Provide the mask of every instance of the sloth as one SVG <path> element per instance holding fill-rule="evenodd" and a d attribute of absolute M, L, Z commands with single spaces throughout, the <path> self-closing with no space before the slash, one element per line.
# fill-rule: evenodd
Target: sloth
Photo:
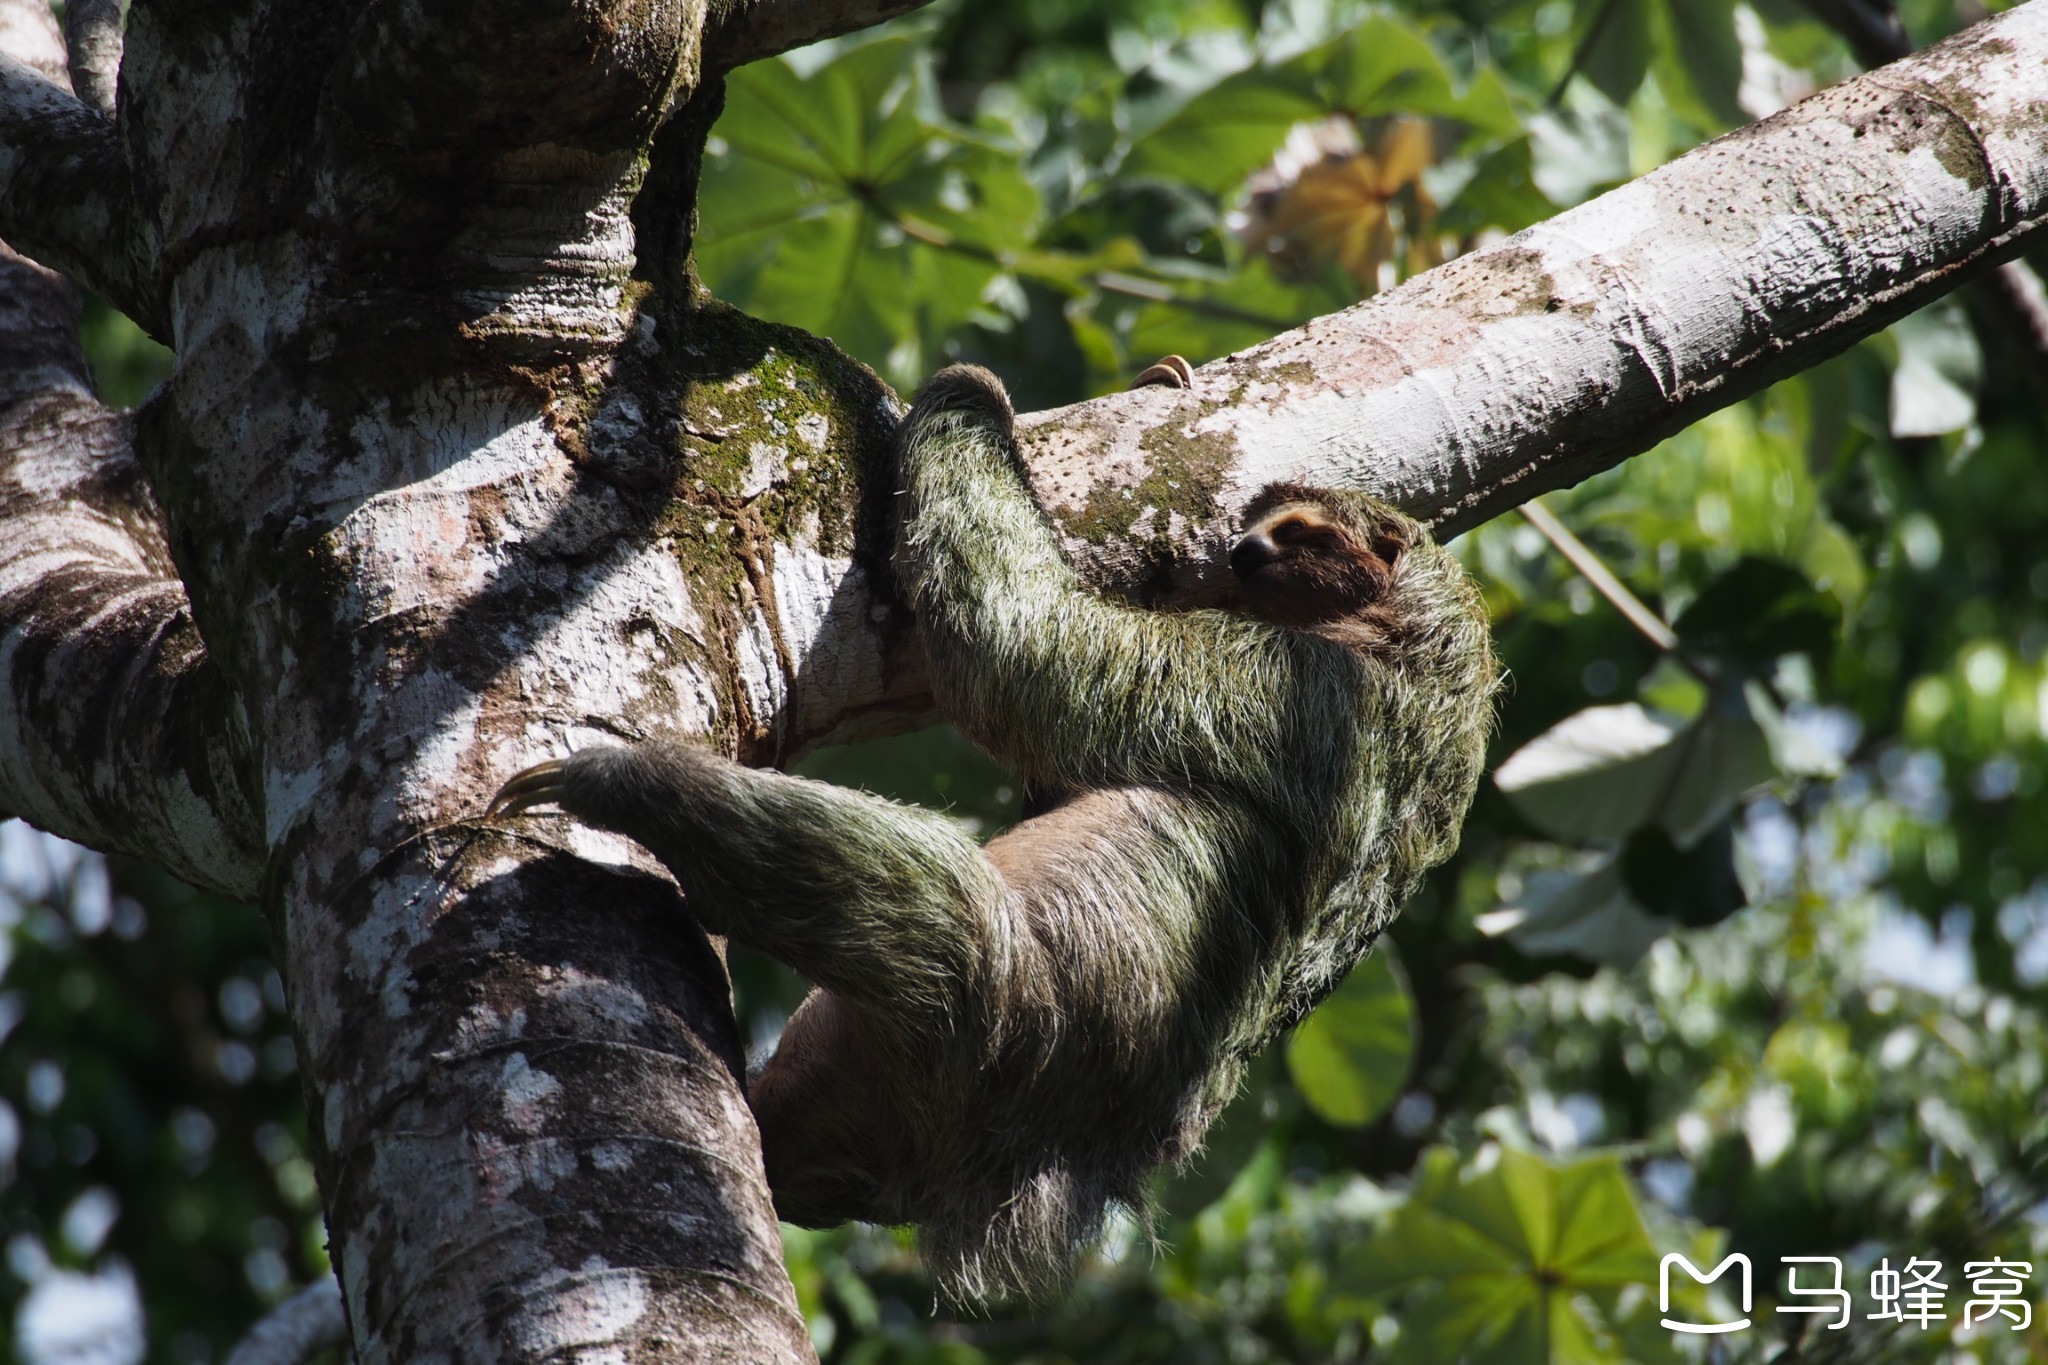
<path fill-rule="evenodd" d="M 954 366 L 933 378 L 899 429 L 894 573 L 915 617 L 940 709 L 1049 807 L 981 847 L 944 816 L 818 782 L 744 767 L 687 741 L 594 748 L 520 772 L 494 798 L 494 815 L 547 805 L 640 842 L 672 872 L 703 928 L 777 957 L 816 983 L 749 1087 L 778 1214 L 798 1224 L 912 1224 L 941 1292 L 956 1303 L 1056 1291 L 1115 1206 L 1142 1213 L 1150 1173 L 1188 1160 L 1254 1054 L 1326 996 L 1367 950 L 1426 870 L 1452 853 L 1482 765 L 1498 678 L 1483 603 L 1460 567 L 1416 522 L 1365 495 L 1281 484 L 1255 495 L 1229 558 L 1236 589 L 1228 608 L 1166 613 L 1107 600 L 1080 582 L 1022 478 L 1006 391 L 986 370 Z"/>

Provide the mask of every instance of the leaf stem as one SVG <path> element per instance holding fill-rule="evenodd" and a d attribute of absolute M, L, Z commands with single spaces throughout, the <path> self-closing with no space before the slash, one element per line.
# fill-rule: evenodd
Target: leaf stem
<path fill-rule="evenodd" d="M 1523 516 L 1588 582 L 1608 602 L 1651 643 L 1661 651 L 1677 655 L 1680 641 L 1670 627 L 1623 583 L 1596 554 L 1539 501 L 1531 500 L 1518 509 Z"/>

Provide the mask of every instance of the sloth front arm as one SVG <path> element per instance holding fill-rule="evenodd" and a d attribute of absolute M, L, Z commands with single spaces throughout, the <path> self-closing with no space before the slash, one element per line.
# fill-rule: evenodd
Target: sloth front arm
<path fill-rule="evenodd" d="M 972 370 L 942 373 L 907 420 L 901 447 L 903 491 L 895 562 L 900 583 L 911 599 L 943 711 L 986 748 L 1023 768 L 1027 778 L 1073 790 L 1104 786 L 1222 784 L 1263 792 L 1288 771 L 1282 756 L 1329 750 L 1329 737 L 1301 733 L 1301 717 L 1357 719 L 1369 707 L 1377 676 L 1335 645 L 1243 615 L 1218 611 L 1163 613 L 1106 601 L 1079 579 L 1022 479 L 1000 390 L 979 385 Z"/>
<path fill-rule="evenodd" d="M 905 1016 L 949 1016 L 996 964 L 1010 933 L 1003 882 L 975 842 L 941 815 L 819 782 L 741 766 L 697 744 L 650 740 L 629 748 L 599 747 L 529 769 L 508 783 L 493 807 L 503 812 L 554 803 L 585 823 L 626 835 L 647 848 L 675 875 L 704 927 L 767 953 L 847 999 Z"/>

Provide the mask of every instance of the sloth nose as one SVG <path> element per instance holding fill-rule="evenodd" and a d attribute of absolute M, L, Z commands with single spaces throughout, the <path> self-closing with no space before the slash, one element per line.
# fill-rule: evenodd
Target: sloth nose
<path fill-rule="evenodd" d="M 1247 578 L 1260 569 L 1282 557 L 1279 547 L 1266 534 L 1254 532 L 1242 537 L 1232 549 L 1230 555 L 1230 564 L 1235 574 L 1241 579 Z"/>

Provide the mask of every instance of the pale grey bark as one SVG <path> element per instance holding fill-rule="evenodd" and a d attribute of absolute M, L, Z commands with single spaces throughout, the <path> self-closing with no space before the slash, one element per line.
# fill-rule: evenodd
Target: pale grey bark
<path fill-rule="evenodd" d="M 0 262 L 0 752 L 0 804 L 59 832 L 165 860 L 196 881 L 259 897 L 282 943 L 323 1186 L 353 1335 L 364 1359 L 551 1359 L 588 1350 L 659 1361 L 807 1358 L 741 1091 L 739 1046 L 717 957 L 634 849 L 541 820 L 493 830 L 473 818 L 510 771 L 601 736 L 695 733 L 754 763 L 930 713 L 915 651 L 880 549 L 886 500 L 862 482 L 881 466 L 897 400 L 825 342 L 750 321 L 693 294 L 687 270 L 695 171 L 726 61 L 897 7 L 742 8 L 704 41 L 705 6 L 680 0 L 501 1 L 309 11 L 281 0 L 141 0 L 128 16 L 113 120 L 74 97 L 43 0 L 1 1 L 0 233 L 108 294 L 177 346 L 175 377 L 132 419 L 87 397 L 62 285 L 17 259 Z M 1192 391 L 1150 389 L 1031 418 L 1026 439 L 1041 493 L 1105 585 L 1196 589 L 1239 500 L 1274 477 L 1370 486 L 1452 528 L 1613 464 L 1707 411 L 1841 348 L 2018 246 L 2048 197 L 2048 133 L 2039 106 L 2048 6 L 2032 6 L 1701 150 L 1622 190 L 1371 302 L 1197 371 Z"/>
<path fill-rule="evenodd" d="M 2038 274 L 2025 260 L 2005 260 L 1973 288 L 1974 299 L 1999 332 L 2016 346 L 2038 382 L 2048 383 L 2048 295 Z M 1807 9 L 1819 20 L 1838 32 L 1861 65 L 1871 69 L 1901 60 L 1914 52 L 1914 44 L 1896 9 L 1895 0 L 1806 0 Z"/>
<path fill-rule="evenodd" d="M 316 1149 L 352 1330 L 363 1360 L 534 1359 L 617 1350 L 641 1359 L 772 1361 L 809 1359 L 741 1091 L 742 1060 L 720 963 L 666 884 L 623 863 L 564 858 L 561 839 L 466 827 L 476 789 L 592 718 L 625 726 L 635 704 L 756 748 L 769 721 L 739 725 L 731 634 L 653 531 L 678 468 L 672 434 L 685 371 L 659 354 L 714 335 L 691 327 L 690 298 L 644 316 L 630 293 L 633 205 L 655 126 L 694 92 L 701 9 L 681 4 L 457 4 L 315 16 L 287 2 L 138 4 L 127 27 L 115 124 L 73 99 L 41 0 L 0 0 L 0 36 L 22 39 L 0 79 L 0 220 L 7 232 L 142 314 L 177 343 L 177 374 L 138 416 L 107 413 L 91 401 L 71 330 L 72 291 L 14 257 L 0 263 L 6 393 L 0 403 L 1 804 L 70 836 L 163 859 L 191 878 L 261 900 L 282 941 Z M 706 576 L 744 582 L 741 558 L 714 541 Z M 124 237 L 102 205 L 125 198 L 150 210 Z M 883 398 L 848 391 L 866 428 L 880 429 Z M 704 385 L 751 381 L 745 362 Z"/>
<path fill-rule="evenodd" d="M 1101 572 L 1119 582 L 1138 582 L 1149 566 L 1134 548 L 1167 558 L 1219 547 L 1228 512 L 1265 481 L 1282 477 L 1370 489 L 1451 532 L 1619 463 L 1709 412 L 1837 352 L 2020 250 L 2048 213 L 2048 4 L 2022 6 L 1919 55 L 1828 90 L 1486 250 L 1463 257 L 1370 301 L 1198 370 L 1192 391 L 1142 390 L 1031 418 L 1025 442 L 1047 504 L 1077 525 L 1127 488 L 1153 547 L 1108 543 Z M 1178 507 L 1157 506 L 1155 449 L 1190 450 Z"/>
<path fill-rule="evenodd" d="M 338 1283 L 331 1277 L 316 1281 L 279 1304 L 241 1340 L 227 1358 L 224 1365 L 297 1365 L 315 1352 L 347 1341 L 347 1325 Z"/>
<path fill-rule="evenodd" d="M 66 0 L 64 26 L 70 82 L 76 96 L 92 110 L 110 119 L 116 111 L 118 75 L 122 51 L 123 0 Z"/>
<path fill-rule="evenodd" d="M 187 598 L 164 543 L 160 516 L 133 456 L 133 416 L 99 405 L 75 337 L 76 293 L 71 285 L 0 247 L 0 475 L 0 722 L 0 808 L 95 847 L 153 858 L 194 884 L 253 899 L 262 869 L 262 845 L 251 792 L 244 784 L 247 734 L 194 626 Z"/>
<path fill-rule="evenodd" d="M 122 307 L 160 339 L 168 336 L 162 301 L 147 285 L 156 268 L 155 235 L 134 214 L 133 186 L 114 120 L 78 99 L 70 89 L 62 41 L 46 6 L 11 5 L 5 29 L 0 31 L 0 237 L 45 265 L 58 269 Z"/>

